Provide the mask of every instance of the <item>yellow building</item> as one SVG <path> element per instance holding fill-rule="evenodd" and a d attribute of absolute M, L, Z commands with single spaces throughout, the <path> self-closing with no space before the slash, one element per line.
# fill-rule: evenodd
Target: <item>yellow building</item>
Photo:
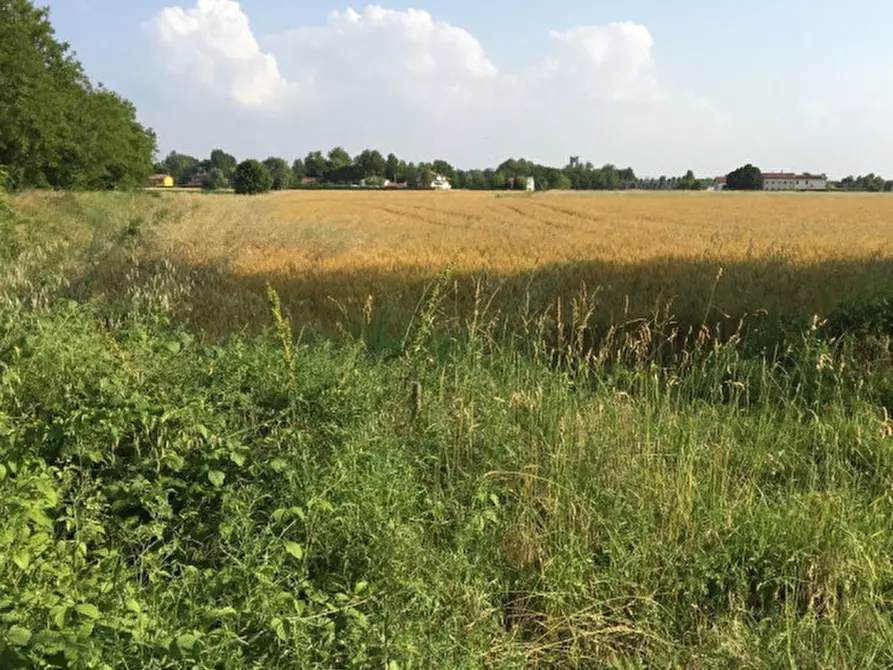
<path fill-rule="evenodd" d="M 172 176 L 164 174 L 156 174 L 151 177 L 151 185 L 154 187 L 174 187 L 174 180 Z"/>

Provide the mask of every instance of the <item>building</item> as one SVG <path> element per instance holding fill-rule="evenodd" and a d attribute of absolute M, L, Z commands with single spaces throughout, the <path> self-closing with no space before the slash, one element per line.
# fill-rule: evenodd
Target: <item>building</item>
<path fill-rule="evenodd" d="M 197 173 L 191 176 L 188 182 L 183 186 L 190 188 L 202 188 L 203 186 L 204 180 L 207 175 L 204 171 L 200 173 Z"/>
<path fill-rule="evenodd" d="M 439 174 L 435 174 L 432 179 L 430 186 L 430 188 L 438 190 L 451 190 L 451 184 L 448 178 L 443 175 Z"/>
<path fill-rule="evenodd" d="M 150 182 L 152 187 L 174 187 L 174 180 L 171 175 L 163 174 L 155 174 L 150 177 Z"/>
<path fill-rule="evenodd" d="M 725 190 L 726 184 L 726 176 L 721 176 L 714 179 L 712 184 L 708 186 L 706 190 L 711 191 L 718 191 Z"/>
<path fill-rule="evenodd" d="M 526 179 L 526 192 L 535 192 L 535 178 L 529 175 Z"/>
<path fill-rule="evenodd" d="M 826 175 L 815 175 L 807 173 L 798 174 L 791 172 L 770 172 L 768 173 L 763 173 L 763 190 L 772 191 L 786 190 L 801 191 L 814 191 L 827 190 L 828 186 L 828 180 Z"/>

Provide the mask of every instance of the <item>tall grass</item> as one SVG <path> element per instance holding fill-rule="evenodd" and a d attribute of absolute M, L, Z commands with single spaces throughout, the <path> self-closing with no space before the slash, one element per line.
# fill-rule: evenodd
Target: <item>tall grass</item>
<path fill-rule="evenodd" d="M 196 304 L 201 278 L 172 263 L 150 262 L 152 214 L 142 214 L 145 239 L 119 233 L 132 223 L 90 208 L 110 202 L 99 198 L 76 216 L 92 234 L 69 232 L 67 250 L 35 262 L 36 236 L 3 263 L 0 317 L 0 666 L 149 668 L 346 667 L 423 668 L 638 667 L 888 667 L 892 664 L 893 428 L 887 322 L 853 311 L 802 328 L 767 332 L 719 322 L 706 309 L 690 328 L 664 310 L 592 333 L 597 292 L 512 311 L 481 283 L 457 310 L 449 271 L 429 286 L 393 341 L 376 332 L 374 300 L 356 313 L 344 307 L 340 335 L 309 336 L 270 280 L 261 324 L 209 340 L 181 315 Z M 107 291 L 100 258 L 131 267 L 125 291 Z"/>

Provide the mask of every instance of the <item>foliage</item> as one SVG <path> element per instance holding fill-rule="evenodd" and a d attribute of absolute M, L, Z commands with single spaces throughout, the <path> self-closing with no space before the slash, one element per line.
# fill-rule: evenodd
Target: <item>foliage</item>
<path fill-rule="evenodd" d="M 893 182 L 887 181 L 881 176 L 871 173 L 867 175 L 856 177 L 850 175 L 841 180 L 840 185 L 840 189 L 851 191 L 863 191 L 874 192 L 889 191 L 893 190 Z"/>
<path fill-rule="evenodd" d="M 269 157 L 262 163 L 269 171 L 273 178 L 272 187 L 273 190 L 282 190 L 291 188 L 294 184 L 294 174 L 292 170 L 284 159 L 275 157 Z"/>
<path fill-rule="evenodd" d="M 263 164 L 253 159 L 247 159 L 238 165 L 233 181 L 233 186 L 237 194 L 258 194 L 267 192 L 272 189 L 274 182 L 273 176 L 268 168 Z"/>
<path fill-rule="evenodd" d="M 307 171 L 303 160 L 299 158 L 294 161 L 292 165 L 292 172 L 295 184 L 299 184 L 303 178 L 307 176 Z"/>
<path fill-rule="evenodd" d="M 90 83 L 81 66 L 69 52 L 69 44 L 56 41 L 47 9 L 35 7 L 31 0 L 0 0 L 0 107 L 0 164 L 8 166 L 16 188 L 47 187 L 78 189 L 130 188 L 143 184 L 151 173 L 156 141 L 154 133 L 139 124 L 132 104 L 114 92 Z"/>
<path fill-rule="evenodd" d="M 726 178 L 726 190 L 762 190 L 763 186 L 763 177 L 760 169 L 748 163 L 728 174 Z"/>
<path fill-rule="evenodd" d="M 207 167 L 209 170 L 214 168 L 218 169 L 222 172 L 225 179 L 231 179 L 237 167 L 238 163 L 236 157 L 220 149 L 213 149 Z"/>
<path fill-rule="evenodd" d="M 702 186 L 701 181 L 697 179 L 692 171 L 688 170 L 683 178 L 679 182 L 676 187 L 679 190 L 701 190 Z"/>
<path fill-rule="evenodd" d="M 217 190 L 229 188 L 230 184 L 228 179 L 222 168 L 217 167 L 213 167 L 202 177 L 202 188 L 206 190 Z"/>
<path fill-rule="evenodd" d="M 206 307 L 211 290 L 253 304 L 218 276 L 159 257 L 162 229 L 200 228 L 195 212 L 210 207 L 203 241 L 219 226 L 263 225 L 253 200 L 224 197 L 39 193 L 11 197 L 21 247 L 0 270 L 0 667 L 245 668 L 816 667 L 889 667 L 893 662 L 887 592 L 893 580 L 893 516 L 889 357 L 866 358 L 859 339 L 828 337 L 821 326 L 793 329 L 762 347 L 743 328 L 724 333 L 721 319 L 684 338 L 673 321 L 616 314 L 612 329 L 595 340 L 589 326 L 602 297 L 584 292 L 543 313 L 497 299 L 483 283 L 467 301 L 455 293 L 465 258 L 426 286 L 411 315 L 397 315 L 402 336 L 396 343 L 376 339 L 374 302 L 361 287 L 349 287 L 366 302 L 344 308 L 341 335 L 327 339 L 307 331 L 307 303 L 272 265 L 240 281 L 257 278 L 264 332 L 212 339 L 183 325 L 177 315 Z M 615 198 L 471 196 L 469 210 L 505 228 L 505 217 L 479 211 L 483 203 L 562 206 L 566 219 L 551 218 L 548 235 L 584 215 L 583 201 L 616 228 Z M 573 280 L 565 268 L 553 266 L 550 283 L 524 278 L 534 293 L 552 294 Z M 690 217 L 691 197 L 625 198 L 627 208 L 656 201 L 651 219 L 677 201 Z M 644 266 L 634 285 L 658 299 L 642 278 L 680 264 Z M 379 275 L 377 297 L 412 287 L 410 273 L 392 287 Z M 327 224 L 325 243 L 344 255 L 337 227 Z M 339 216 L 354 217 L 354 197 L 333 204 Z M 525 234 L 522 215 L 510 242 L 517 253 Z M 759 209 L 764 198 L 752 198 L 728 217 Z M 867 292 L 852 288 L 845 302 L 859 304 Z M 765 261 L 750 278 L 779 270 Z M 788 296 L 792 282 L 775 281 L 775 291 Z M 318 295 L 331 296 L 337 287 L 330 278 Z M 447 247 L 456 252 L 455 228 L 450 228 Z M 312 210 L 314 197 L 301 194 L 302 206 Z M 282 239 L 309 240 L 291 229 Z M 537 225 L 536 250 L 547 250 Z M 576 252 L 586 235 L 570 235 Z M 394 222 L 371 232 L 383 238 Z M 176 246 L 178 263 L 190 248 Z"/>

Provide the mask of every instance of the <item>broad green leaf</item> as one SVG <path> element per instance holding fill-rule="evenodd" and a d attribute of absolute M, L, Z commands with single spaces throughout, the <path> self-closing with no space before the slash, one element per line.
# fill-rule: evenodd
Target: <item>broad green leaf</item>
<path fill-rule="evenodd" d="M 238 466 L 240 467 L 244 465 L 245 461 L 245 455 L 239 452 L 232 451 L 229 455 L 230 460 Z"/>
<path fill-rule="evenodd" d="M 7 640 L 12 645 L 22 647 L 27 646 L 30 641 L 32 635 L 31 631 L 23 627 L 14 624 L 9 630 L 7 634 Z"/>
<path fill-rule="evenodd" d="M 66 616 L 68 609 L 67 605 L 60 605 L 52 608 L 51 613 L 55 626 L 61 629 L 65 628 Z"/>
<path fill-rule="evenodd" d="M 171 341 L 165 346 L 170 353 L 175 354 L 179 353 L 181 350 L 181 344 L 176 341 Z"/>
<path fill-rule="evenodd" d="M 304 555 L 304 551 L 303 547 L 299 543 L 289 541 L 285 543 L 286 551 L 291 555 L 300 561 Z"/>
<path fill-rule="evenodd" d="M 278 618 L 273 618 L 270 623 L 271 627 L 275 632 L 278 638 L 284 642 L 288 641 L 288 636 L 284 624 L 282 620 Z"/>
<path fill-rule="evenodd" d="M 0 481 L 2 481 L 6 478 L 7 472 L 7 471 L 6 467 L 2 464 L 0 464 Z"/>
<path fill-rule="evenodd" d="M 31 559 L 29 554 L 25 550 L 21 550 L 13 554 L 13 561 L 20 569 L 25 570 L 29 567 Z"/>
<path fill-rule="evenodd" d="M 141 612 L 141 607 L 140 603 L 136 600 L 131 598 L 126 602 L 126 607 L 130 610 L 137 613 Z"/>
<path fill-rule="evenodd" d="M 98 619 L 100 616 L 100 611 L 95 605 L 88 603 L 78 604 L 75 608 L 77 612 L 91 619 Z"/>
<path fill-rule="evenodd" d="M 176 644 L 179 649 L 185 651 L 189 651 L 193 649 L 197 640 L 196 635 L 186 633 L 181 635 L 176 638 Z"/>
<path fill-rule="evenodd" d="M 198 433 L 206 440 L 208 440 L 210 436 L 210 432 L 207 427 L 201 424 L 197 424 L 195 428 Z"/>
<path fill-rule="evenodd" d="M 222 486 L 225 480 L 225 473 L 217 470 L 213 470 L 208 473 L 208 478 L 212 484 L 216 487 Z"/>
<path fill-rule="evenodd" d="M 41 509 L 34 508 L 28 511 L 28 517 L 36 524 L 47 529 L 52 530 L 53 528 L 53 523 L 49 516 Z"/>

